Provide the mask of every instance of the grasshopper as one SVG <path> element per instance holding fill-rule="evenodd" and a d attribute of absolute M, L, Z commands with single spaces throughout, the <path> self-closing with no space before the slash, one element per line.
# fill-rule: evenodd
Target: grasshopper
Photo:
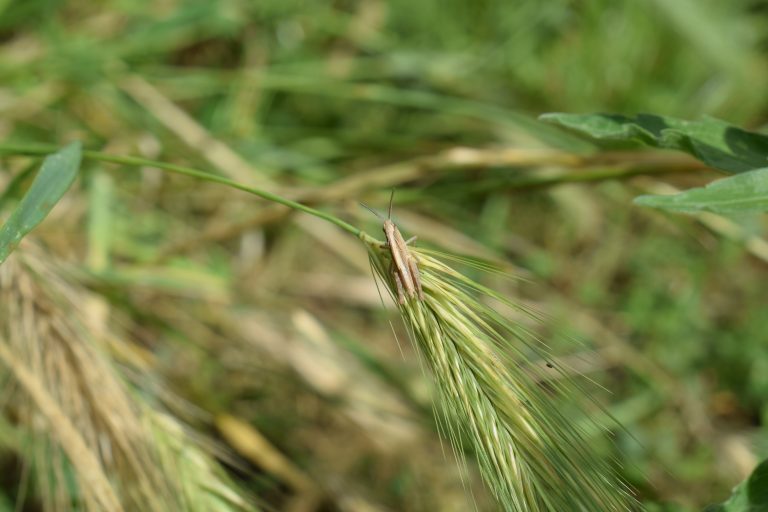
<path fill-rule="evenodd" d="M 391 258 L 390 270 L 396 285 L 399 304 L 404 304 L 407 299 L 419 298 L 417 300 L 425 300 L 422 288 L 420 274 L 416 259 L 409 251 L 408 244 L 415 240 L 416 235 L 406 241 L 395 224 L 391 219 L 394 191 L 393 189 L 390 199 L 387 219 L 383 223 L 383 231 L 387 240 L 383 247 L 389 249 Z M 375 211 L 371 211 L 381 218 Z"/>

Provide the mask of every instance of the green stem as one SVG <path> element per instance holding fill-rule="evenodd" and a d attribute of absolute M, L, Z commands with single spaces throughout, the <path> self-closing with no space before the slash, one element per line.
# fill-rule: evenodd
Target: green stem
<path fill-rule="evenodd" d="M 608 167 L 600 167 L 579 172 L 567 172 L 554 176 L 529 175 L 525 176 L 501 176 L 495 179 L 490 179 L 474 184 L 468 184 L 462 188 L 462 194 L 482 194 L 498 190 L 513 192 L 550 187 L 568 183 L 592 183 L 604 181 L 629 179 L 638 176 L 695 172 L 699 172 L 706 168 L 694 163 L 693 165 L 683 165 L 671 166 L 637 165 L 630 167 L 623 165 Z M 412 197 L 406 191 L 398 195 L 400 204 L 406 204 L 412 201 Z"/>
<path fill-rule="evenodd" d="M 184 175 L 227 186 L 258 196 L 262 198 L 317 217 L 332 223 L 346 231 L 365 241 L 366 237 L 364 232 L 352 225 L 330 214 L 264 190 L 244 185 L 224 177 L 184 166 L 160 162 L 132 156 L 117 156 L 95 151 L 85 150 L 83 154 L 83 159 L 88 159 L 131 166 L 143 166 L 155 167 L 173 173 Z M 53 146 L 34 146 L 7 144 L 0 144 L 0 154 L 43 156 L 55 152 L 57 148 Z"/>
<path fill-rule="evenodd" d="M 507 187 L 514 190 L 523 189 L 542 188 L 567 183 L 582 183 L 624 179 L 645 175 L 681 173 L 701 170 L 700 166 L 665 167 L 661 166 L 636 166 L 632 167 L 615 167 L 597 168 L 582 172 L 568 173 L 557 176 L 532 176 L 513 179 L 508 182 Z"/>

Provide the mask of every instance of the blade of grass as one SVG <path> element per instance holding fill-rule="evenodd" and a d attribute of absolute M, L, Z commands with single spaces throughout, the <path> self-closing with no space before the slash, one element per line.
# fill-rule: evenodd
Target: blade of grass
<path fill-rule="evenodd" d="M 410 90 L 386 85 L 367 83 L 351 83 L 314 76 L 282 73 L 265 72 L 257 75 L 260 87 L 268 90 L 288 92 L 356 101 L 378 103 L 398 107 L 418 108 L 465 118 L 482 120 L 504 128 L 511 129 L 557 148 L 577 152 L 589 152 L 595 146 L 569 134 L 563 134 L 527 115 L 488 103 L 422 90 Z M 155 78 L 164 82 L 180 80 L 180 76 L 197 76 L 187 70 L 171 69 L 166 68 L 157 73 Z M 213 77 L 208 73 L 201 79 L 212 82 L 212 87 L 219 91 L 222 83 L 229 83 L 230 77 L 225 72 Z"/>
<path fill-rule="evenodd" d="M 79 142 L 74 142 L 57 152 L 47 157 L 29 190 L 8 220 L 0 229 L 0 265 L 17 246 L 21 239 L 39 224 L 48 214 L 72 184 L 78 172 L 81 160 L 81 146 Z"/>
<path fill-rule="evenodd" d="M 188 167 L 160 162 L 137 157 L 111 155 L 96 151 L 82 151 L 83 158 L 99 161 L 139 167 L 153 167 L 170 172 L 220 184 L 258 196 L 262 198 L 320 218 L 332 223 L 344 230 L 356 236 L 360 236 L 361 231 L 350 224 L 328 213 L 321 211 L 271 192 L 248 186 L 218 175 Z M 21 155 L 44 155 L 51 152 L 51 146 L 31 146 L 7 144 L 0 146 L 0 153 L 7 153 Z"/>

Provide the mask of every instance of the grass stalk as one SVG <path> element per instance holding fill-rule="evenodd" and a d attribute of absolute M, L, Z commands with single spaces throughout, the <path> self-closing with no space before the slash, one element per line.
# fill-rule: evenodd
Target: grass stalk
<path fill-rule="evenodd" d="M 189 167 L 166 163 L 137 157 L 112 155 L 102 152 L 86 150 L 82 152 L 85 159 L 137 167 L 154 167 L 169 172 L 223 185 L 258 196 L 264 199 L 323 219 L 356 236 L 360 236 L 360 230 L 348 223 L 326 212 L 321 211 L 266 190 L 245 185 L 221 176 Z M 0 146 L 0 153 L 34 156 L 44 156 L 52 153 L 57 149 L 52 146 L 35 146 L 4 144 Z"/>

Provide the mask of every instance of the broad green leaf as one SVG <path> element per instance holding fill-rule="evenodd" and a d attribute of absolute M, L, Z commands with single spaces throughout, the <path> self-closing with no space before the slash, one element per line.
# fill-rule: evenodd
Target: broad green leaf
<path fill-rule="evenodd" d="M 7 221 L 0 229 L 0 265 L 16 247 L 22 238 L 34 228 L 43 220 L 72 184 L 77 174 L 81 159 L 81 146 L 79 142 L 74 142 L 45 159 L 39 172 L 29 189 Z"/>
<path fill-rule="evenodd" d="M 768 512 L 768 460 L 765 460 L 754 470 L 750 477 L 735 488 L 730 498 L 724 503 L 707 507 L 704 512 Z"/>
<path fill-rule="evenodd" d="M 695 121 L 688 121 L 649 114 L 640 114 L 634 117 L 609 114 L 575 114 L 554 113 L 541 116 L 541 120 L 561 126 L 593 140 L 615 147 L 620 146 L 646 146 L 685 151 L 711 167 L 730 173 L 738 173 L 768 166 L 768 136 L 743 130 L 720 120 L 708 117 Z"/>
<path fill-rule="evenodd" d="M 701 188 L 696 188 L 672 195 L 648 195 L 637 197 L 634 202 L 640 205 L 680 212 L 691 213 L 702 211 L 709 211 L 722 214 L 728 214 L 762 212 L 768 211 L 768 168 L 764 168 L 721 179 L 713 182 Z"/>

